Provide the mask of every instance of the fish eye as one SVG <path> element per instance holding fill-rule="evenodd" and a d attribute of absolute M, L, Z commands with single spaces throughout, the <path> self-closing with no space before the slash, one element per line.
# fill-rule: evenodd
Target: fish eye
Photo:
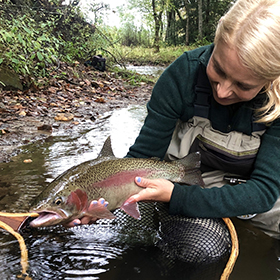
<path fill-rule="evenodd" d="M 62 203 L 62 198 L 60 197 L 53 201 L 54 204 L 59 205 Z"/>

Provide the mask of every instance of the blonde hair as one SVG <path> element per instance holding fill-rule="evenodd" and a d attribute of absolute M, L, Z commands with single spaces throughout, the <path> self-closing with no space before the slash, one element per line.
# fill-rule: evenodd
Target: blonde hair
<path fill-rule="evenodd" d="M 217 27 L 214 43 L 216 44 L 221 40 L 235 47 L 243 64 L 255 73 L 259 77 L 268 81 L 264 88 L 267 95 L 267 102 L 257 111 L 261 114 L 258 122 L 270 123 L 280 116 L 280 51 L 279 47 L 280 43 L 280 0 L 238 0 L 220 21 Z"/>

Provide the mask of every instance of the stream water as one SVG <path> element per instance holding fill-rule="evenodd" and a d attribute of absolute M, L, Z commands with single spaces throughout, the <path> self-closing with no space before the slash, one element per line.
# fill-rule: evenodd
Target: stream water
<path fill-rule="evenodd" d="M 126 65 L 126 69 L 134 71 L 140 74 L 151 75 L 156 77 L 160 76 L 163 71 L 164 71 L 165 67 L 161 66 L 148 66 L 144 65 L 138 66 L 130 65 Z"/>
<path fill-rule="evenodd" d="M 83 226 L 65 230 L 63 227 L 34 230 L 23 234 L 29 253 L 30 274 L 33 280 L 40 279 L 104 279 L 108 280 L 139 279 L 184 279 L 172 274 L 162 275 L 163 267 L 156 261 L 160 252 L 152 244 L 151 235 L 141 235 L 116 234 L 115 229 L 105 228 L 98 232 L 93 226 Z M 118 157 L 124 156 L 138 134 L 146 113 L 144 106 L 135 106 L 124 109 L 119 109 L 110 114 L 102 116 L 93 124 L 85 125 L 82 131 L 70 131 L 54 132 L 47 141 L 27 146 L 9 163 L 0 164 L 0 204 L 1 210 L 23 212 L 27 210 L 30 202 L 47 184 L 64 171 L 74 165 L 97 156 L 105 139 L 111 134 L 113 150 Z M 236 219 L 234 222 L 236 226 L 240 243 L 240 255 L 230 279 L 235 280 L 275 280 L 280 279 L 280 263 L 279 242 L 250 227 L 247 223 Z M 1 229 L 0 240 L 0 279 L 17 279 L 16 275 L 20 273 L 20 252 L 17 242 L 14 237 Z M 23 159 L 32 159 L 32 163 L 23 163 Z"/>
<path fill-rule="evenodd" d="M 188 277 L 182 277 L 181 271 L 169 271 L 159 250 L 153 244 L 154 235 L 147 231 L 133 232 L 135 233 L 120 232 L 115 228 L 103 226 L 101 230 L 92 225 L 65 229 L 60 227 L 41 229 L 35 229 L 22 233 L 28 249 L 30 274 L 33 280 L 46 279 L 79 279 L 86 280 L 91 279 L 118 280 L 191 279 Z M 94 122 L 85 122 L 81 129 L 70 128 L 62 131 L 54 131 L 46 141 L 23 147 L 19 155 L 13 158 L 10 163 L 0 163 L 0 210 L 10 212 L 24 212 L 29 209 L 29 205 L 33 198 L 37 196 L 45 186 L 61 173 L 73 166 L 97 156 L 106 138 L 111 135 L 113 151 L 117 157 L 123 157 L 137 136 L 145 118 L 146 110 L 144 106 L 133 106 L 125 109 L 120 109 L 102 116 Z M 229 280 L 280 280 L 280 241 L 272 239 L 261 232 L 253 228 L 246 222 L 237 219 L 233 219 L 238 234 L 240 246 L 240 254 L 232 274 Z M 0 229 L 0 279 L 16 279 L 21 270 L 20 261 L 20 251 L 17 240 L 4 230 Z M 31 159 L 32 163 L 22 163 L 26 159 Z"/>

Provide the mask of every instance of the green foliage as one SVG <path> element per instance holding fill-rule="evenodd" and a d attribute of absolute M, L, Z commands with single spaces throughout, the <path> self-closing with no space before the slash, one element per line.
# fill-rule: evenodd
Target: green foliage
<path fill-rule="evenodd" d="M 150 31 L 142 27 L 137 27 L 134 23 L 133 21 L 129 22 L 127 21 L 120 27 L 117 33 L 118 41 L 119 42 L 124 46 L 136 46 L 151 47 L 152 43 L 152 36 Z"/>
<path fill-rule="evenodd" d="M 127 81 L 128 84 L 134 86 L 138 86 L 142 84 L 140 83 L 153 84 L 156 82 L 157 78 L 155 77 L 151 77 L 144 75 L 142 75 L 126 69 L 117 67 L 112 67 L 111 70 L 116 73 L 116 77 L 119 77 Z"/>
<path fill-rule="evenodd" d="M 207 40 L 207 38 L 205 37 L 200 40 L 199 39 L 195 40 L 195 41 L 192 45 L 195 47 L 199 47 L 211 44 L 212 42 Z"/>
<path fill-rule="evenodd" d="M 67 61 L 72 62 L 75 60 L 83 61 L 89 58 L 97 53 L 97 52 L 103 54 L 103 53 L 102 49 L 105 48 L 108 43 L 105 38 L 100 35 L 100 31 L 99 31 L 86 38 L 83 35 L 77 36 L 75 40 L 67 41 L 63 41 L 63 47 L 64 48 L 60 49 L 60 54 L 62 55 L 61 59 Z"/>
<path fill-rule="evenodd" d="M 159 29 L 159 34 L 154 33 L 155 38 L 159 35 L 160 41 L 168 45 L 196 44 L 199 36 L 198 31 L 198 0 L 170 0 L 166 1 L 160 0 L 128 0 L 129 4 L 130 4 L 129 9 L 137 9 L 141 16 L 145 21 L 147 28 L 153 32 L 155 32 L 157 26 Z M 228 10 L 229 6 L 233 1 L 229 0 L 202 0 L 202 8 L 203 12 L 202 14 L 203 20 L 202 33 L 203 40 L 209 42 L 213 41 L 214 36 L 217 23 L 221 16 Z M 152 1 L 154 4 L 154 11 L 152 7 Z M 160 13 L 166 14 L 166 17 Z"/>
<path fill-rule="evenodd" d="M 64 61 L 72 63 L 76 60 L 83 62 L 97 54 L 106 55 L 107 65 L 111 64 L 132 62 L 138 64 L 161 64 L 166 65 L 171 63 L 187 49 L 208 44 L 213 41 L 216 24 L 223 13 L 227 10 L 230 0 L 203 0 L 203 39 L 198 40 L 198 17 L 196 0 L 167 0 L 154 0 L 154 15 L 151 0 L 129 0 L 130 4 L 127 10 L 121 8 L 117 11 L 121 14 L 122 22 L 121 28 L 113 28 L 102 25 L 102 18 L 97 15 L 109 7 L 100 3 L 94 2 L 88 10 L 95 13 L 95 25 L 86 21 L 85 17 L 79 9 L 71 5 L 62 5 L 62 0 L 47 1 L 22 0 L 20 6 L 13 5 L 10 0 L 0 2 L 0 66 L 10 67 L 27 80 L 37 77 L 48 76 L 53 68 L 59 67 L 59 62 Z M 156 53 L 152 48 L 156 35 L 160 38 L 159 46 L 161 47 L 160 52 Z M 141 12 L 141 24 L 138 24 L 134 16 L 132 7 Z M 186 28 L 187 18 L 189 19 L 188 34 L 190 48 L 186 46 Z M 155 24 L 155 13 L 157 18 L 157 24 Z M 133 84 L 134 77 L 130 80 Z"/>
<path fill-rule="evenodd" d="M 24 75 L 29 74 L 37 75 L 44 74 L 44 68 L 48 65 L 54 64 L 57 58 L 56 56 L 60 46 L 59 41 L 55 38 L 52 37 L 49 31 L 54 23 L 49 21 L 45 23 L 41 23 L 39 27 L 35 20 L 24 15 L 20 17 L 12 17 L 11 20 L 5 20 L 1 21 L 0 38 L 0 45 L 1 51 L 0 58 L 1 64 L 10 65 L 16 72 Z M 53 43 L 50 43 L 51 39 Z"/>
<path fill-rule="evenodd" d="M 42 77 L 47 76 L 51 68 L 59 66 L 59 61 L 65 61 L 72 62 L 76 60 L 84 61 L 98 52 L 108 44 L 107 40 L 101 36 L 102 32 L 94 26 L 86 22 L 78 8 L 64 6 L 64 10 L 53 7 L 53 1 L 50 12 L 47 8 L 42 13 L 26 8 L 23 10 L 17 10 L 10 13 L 9 9 L 0 11 L 0 15 L 1 19 L 0 24 L 0 64 L 11 68 L 17 73 L 24 77 Z M 11 5 L 5 7 L 15 7 Z M 56 1 L 58 4 L 62 1 Z"/>

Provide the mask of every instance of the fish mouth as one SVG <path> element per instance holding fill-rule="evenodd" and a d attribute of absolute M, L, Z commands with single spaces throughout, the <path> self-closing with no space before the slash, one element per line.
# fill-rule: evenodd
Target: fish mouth
<path fill-rule="evenodd" d="M 50 211 L 39 211 L 35 213 L 37 213 L 40 215 L 33 220 L 32 220 L 29 225 L 32 227 L 41 227 L 55 225 L 62 221 L 63 220 L 63 216 L 56 212 Z"/>

